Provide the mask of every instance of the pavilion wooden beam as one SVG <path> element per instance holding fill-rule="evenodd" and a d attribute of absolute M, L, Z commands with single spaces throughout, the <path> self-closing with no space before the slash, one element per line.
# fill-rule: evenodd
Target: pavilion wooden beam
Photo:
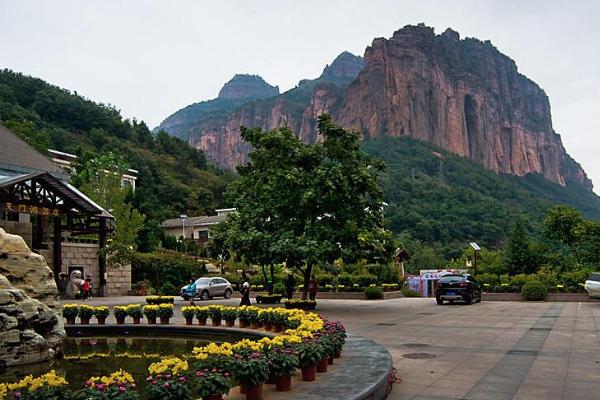
<path fill-rule="evenodd" d="M 99 279 L 100 285 L 99 292 L 101 296 L 106 296 L 106 256 L 104 251 L 103 251 L 106 246 L 107 232 L 107 219 L 104 217 L 100 217 L 99 220 L 99 243 L 98 241 L 99 253 L 98 263 L 99 269 Z"/>
<path fill-rule="evenodd" d="M 54 235 L 53 240 L 53 268 L 55 281 L 58 283 L 59 279 L 59 275 L 62 270 L 62 248 L 61 243 L 62 229 L 61 217 L 53 217 L 53 231 Z"/>

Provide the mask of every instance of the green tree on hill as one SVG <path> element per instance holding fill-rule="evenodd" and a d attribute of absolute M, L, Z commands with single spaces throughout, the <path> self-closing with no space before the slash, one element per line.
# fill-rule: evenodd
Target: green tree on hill
<path fill-rule="evenodd" d="M 350 263 L 362 259 L 382 262 L 390 256 L 392 249 L 391 233 L 384 228 L 382 192 L 376 179 L 384 164 L 369 157 L 360 150 L 358 135 L 334 125 L 328 115 L 319 117 L 318 126 L 324 141 L 314 144 L 304 144 L 287 127 L 263 133 L 260 129 L 242 128 L 242 136 L 253 148 L 249 163 L 238 168 L 240 178 L 229 186 L 228 197 L 238 212 L 229 218 L 226 243 L 250 261 L 264 266 L 285 261 L 289 268 L 299 269 L 304 277 L 305 296 L 314 265 L 321 262 L 332 262 L 338 258 Z"/>

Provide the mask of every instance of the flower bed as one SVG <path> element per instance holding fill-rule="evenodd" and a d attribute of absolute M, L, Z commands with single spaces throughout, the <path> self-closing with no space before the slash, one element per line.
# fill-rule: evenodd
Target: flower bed
<path fill-rule="evenodd" d="M 271 375 L 278 391 L 290 390 L 290 378 L 299 367 L 307 370 L 307 380 L 314 380 L 311 371 L 321 365 L 333 362 L 334 356 L 339 355 L 347 337 L 342 323 L 329 321 L 315 314 L 296 309 L 244 307 L 237 308 L 218 306 L 213 306 L 209 314 L 216 319 L 219 315 L 229 321 L 235 316 L 247 316 L 252 321 L 269 321 L 280 325 L 285 332 L 272 338 L 266 337 L 259 340 L 244 339 L 235 343 L 209 344 L 203 347 L 196 347 L 186 361 L 185 356 L 165 358 L 151 365 L 148 369 L 146 396 L 149 400 L 189 400 L 201 397 L 205 399 L 218 399 L 236 385 L 243 385 L 248 399 L 259 398 L 264 383 Z M 89 378 L 82 389 L 71 388 L 63 377 L 56 375 L 55 371 L 37 378 L 29 376 L 16 383 L 0 386 L 0 399 L 66 399 L 82 398 L 89 399 L 134 400 L 139 398 L 138 389 L 131 375 L 121 370 L 106 376 Z M 151 305 L 144 306 L 144 313 L 151 307 L 158 307 L 157 315 L 172 307 L 171 303 L 159 306 Z M 188 315 L 198 315 L 196 310 L 185 309 Z"/>
<path fill-rule="evenodd" d="M 150 296 L 146 297 L 146 303 L 149 304 L 158 304 L 169 303 L 173 304 L 174 302 L 174 297 L 172 296 Z"/>
<path fill-rule="evenodd" d="M 257 303 L 261 304 L 275 304 L 280 303 L 283 296 L 278 294 L 274 294 L 272 295 L 256 295 L 255 299 Z"/>
<path fill-rule="evenodd" d="M 313 310 L 315 309 L 317 304 L 315 300 L 314 300 L 289 299 L 291 300 L 285 300 L 284 303 L 286 308 L 289 309 Z"/>

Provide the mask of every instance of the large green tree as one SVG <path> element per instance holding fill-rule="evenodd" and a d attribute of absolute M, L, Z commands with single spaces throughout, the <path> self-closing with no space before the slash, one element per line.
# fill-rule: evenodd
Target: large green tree
<path fill-rule="evenodd" d="M 75 165 L 73 181 L 79 188 L 84 193 L 94 201 L 110 212 L 115 218 L 115 226 L 114 235 L 107 246 L 107 261 L 111 264 L 117 264 L 128 260 L 131 251 L 135 250 L 138 233 L 142 229 L 145 217 L 130 204 L 131 187 L 122 183 L 122 177 L 128 167 L 123 157 L 110 152 L 103 155 L 84 161 Z"/>
<path fill-rule="evenodd" d="M 305 296 L 314 265 L 321 262 L 332 262 L 338 258 L 350 263 L 361 259 L 384 262 L 392 251 L 391 233 L 384 228 L 383 209 L 384 203 L 377 179 L 384 166 L 361 151 L 358 134 L 336 126 L 328 115 L 322 115 L 318 121 L 319 134 L 324 140 L 314 144 L 303 144 L 288 127 L 266 132 L 257 129 L 241 128 L 242 137 L 253 147 L 249 163 L 238 168 L 240 178 L 229 186 L 228 198 L 238 211 L 228 222 L 228 244 L 249 261 L 265 266 L 285 262 L 288 267 L 300 270 L 304 277 Z"/>

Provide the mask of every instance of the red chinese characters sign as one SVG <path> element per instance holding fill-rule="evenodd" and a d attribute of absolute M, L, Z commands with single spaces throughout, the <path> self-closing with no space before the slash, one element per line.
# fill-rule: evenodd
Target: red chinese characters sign
<path fill-rule="evenodd" d="M 32 205 L 19 204 L 7 202 L 8 203 L 0 204 L 0 208 L 2 208 L 8 211 L 19 213 L 25 213 L 38 215 L 53 216 L 61 216 L 60 210 L 53 208 L 47 207 L 43 207 Z"/>

